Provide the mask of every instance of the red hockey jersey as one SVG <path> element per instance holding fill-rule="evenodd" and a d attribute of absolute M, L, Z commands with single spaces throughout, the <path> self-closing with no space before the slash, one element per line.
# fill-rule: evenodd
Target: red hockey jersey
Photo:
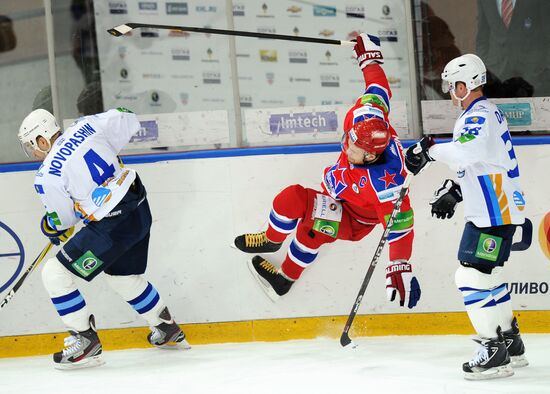
<path fill-rule="evenodd" d="M 334 198 L 342 201 L 343 207 L 359 222 L 373 224 L 381 222 L 385 224 L 393 209 L 393 203 L 398 196 L 406 175 L 404 166 L 403 149 L 396 133 L 390 124 L 391 139 L 389 145 L 375 163 L 363 165 L 354 165 L 349 163 L 344 148 L 335 165 L 325 168 L 322 185 L 324 192 Z M 344 123 L 345 138 L 354 124 L 366 118 L 377 116 L 382 118 L 389 123 L 389 117 L 391 92 L 386 75 L 380 65 L 372 64 L 362 69 L 366 85 L 364 93 L 347 113 Z M 413 220 L 413 214 L 408 196 L 405 196 L 401 209 L 388 238 L 390 242 L 405 238 L 412 244 L 412 236 L 405 237 L 412 232 Z"/>

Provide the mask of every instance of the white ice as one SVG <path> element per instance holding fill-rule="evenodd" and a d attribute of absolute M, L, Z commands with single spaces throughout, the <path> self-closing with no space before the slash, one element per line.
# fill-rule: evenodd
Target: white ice
<path fill-rule="evenodd" d="M 301 394 L 316 393 L 379 393 L 383 394 L 444 393 L 479 393 L 483 394 L 504 393 L 550 393 L 550 335 L 529 334 L 523 335 L 530 366 L 516 370 L 513 377 L 488 381 L 464 381 L 460 364 L 470 358 L 476 345 L 465 336 L 427 336 L 354 338 L 359 347 L 355 349 L 341 348 L 337 340 L 323 339 L 280 342 L 207 345 L 195 346 L 188 351 L 149 349 L 104 352 L 105 365 L 94 368 L 60 372 L 52 367 L 51 356 L 0 359 L 0 394 L 54 393 L 59 394 L 142 394 L 168 393 L 181 394 L 208 393 Z"/>

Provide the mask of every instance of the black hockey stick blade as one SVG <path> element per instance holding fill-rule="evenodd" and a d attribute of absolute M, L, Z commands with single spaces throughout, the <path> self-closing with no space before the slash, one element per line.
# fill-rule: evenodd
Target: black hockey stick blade
<path fill-rule="evenodd" d="M 139 23 L 126 23 L 107 30 L 112 36 L 119 37 L 137 28 L 163 29 L 181 31 L 202 33 L 211 34 L 249 37 L 258 38 L 282 40 L 293 41 L 317 43 L 324 44 L 346 46 L 355 46 L 355 41 L 338 40 L 312 37 L 306 37 L 267 33 L 244 31 L 219 29 L 184 26 L 159 25 L 155 24 Z"/>
<path fill-rule="evenodd" d="M 352 343 L 352 341 L 347 332 L 342 333 L 342 334 L 340 338 L 340 342 L 341 346 L 345 347 Z"/>

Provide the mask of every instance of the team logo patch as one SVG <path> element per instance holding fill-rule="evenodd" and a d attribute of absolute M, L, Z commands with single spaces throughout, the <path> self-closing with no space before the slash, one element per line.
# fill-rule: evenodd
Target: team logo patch
<path fill-rule="evenodd" d="M 491 261 L 496 261 L 498 257 L 502 241 L 502 238 L 497 236 L 482 233 L 479 239 L 476 251 L 475 256 L 479 258 Z"/>
<path fill-rule="evenodd" d="M 525 205 L 526 203 L 522 193 L 518 191 L 514 191 L 513 195 L 513 199 L 515 204 L 520 211 L 522 211 L 525 209 Z"/>
<path fill-rule="evenodd" d="M 101 187 L 97 187 L 92 193 L 92 197 L 91 195 L 92 200 L 96 206 L 101 207 L 104 203 L 109 201 L 112 195 L 112 193 L 110 189 Z"/>
<path fill-rule="evenodd" d="M 317 219 L 315 219 L 313 226 L 313 230 L 317 231 L 324 234 L 334 238 L 336 238 L 338 233 L 339 227 L 339 222 L 327 220 Z"/>
<path fill-rule="evenodd" d="M 343 192 L 348 186 L 344 178 L 344 173 L 346 170 L 346 168 L 340 168 L 338 164 L 335 164 L 328 170 L 325 176 L 325 183 L 330 192 L 337 196 Z"/>
<path fill-rule="evenodd" d="M 89 250 L 84 254 L 72 264 L 73 269 L 77 272 L 83 277 L 86 278 L 103 265 L 103 261 L 98 258 Z"/>

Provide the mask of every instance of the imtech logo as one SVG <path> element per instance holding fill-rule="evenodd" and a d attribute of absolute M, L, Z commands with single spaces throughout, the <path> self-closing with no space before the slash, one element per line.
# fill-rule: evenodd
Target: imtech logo
<path fill-rule="evenodd" d="M 10 287 L 20 274 L 24 264 L 25 257 L 24 248 L 20 239 L 12 229 L 2 222 L 0 222 L 0 294 Z"/>
<path fill-rule="evenodd" d="M 269 119 L 270 131 L 273 135 L 299 133 L 326 132 L 333 132 L 338 130 L 338 121 L 336 112 L 332 111 L 328 111 L 324 112 L 314 112 L 294 113 L 272 114 Z"/>

